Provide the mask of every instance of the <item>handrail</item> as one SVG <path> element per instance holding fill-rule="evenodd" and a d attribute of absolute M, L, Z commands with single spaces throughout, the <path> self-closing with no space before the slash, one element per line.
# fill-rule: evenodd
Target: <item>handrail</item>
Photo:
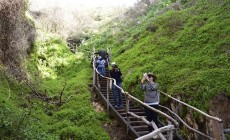
<path fill-rule="evenodd" d="M 155 123 L 151 121 L 150 123 L 144 116 L 142 116 L 136 115 L 136 114 L 132 112 L 128 112 L 128 114 L 136 118 L 140 119 L 148 125 L 152 126 L 154 129 L 158 129 Z M 156 133 L 153 134 L 151 133 L 148 134 L 139 138 L 137 138 L 141 140 L 143 138 L 147 138 L 153 136 L 155 134 L 156 136 Z M 162 138 L 160 139 L 165 139 L 163 135 L 161 133 L 158 135 Z M 174 127 L 172 124 L 173 128 L 174 128 Z"/>
<path fill-rule="evenodd" d="M 223 122 L 222 121 L 220 118 L 214 117 L 210 115 L 209 115 L 206 113 L 188 104 L 186 104 L 186 103 L 179 100 L 173 97 L 162 91 L 159 92 L 163 94 L 166 96 L 167 96 L 172 99 L 188 107 L 193 109 L 198 112 L 210 119 L 215 120 L 219 122 Z"/>
<path fill-rule="evenodd" d="M 151 138 L 153 138 L 153 136 L 155 136 L 162 133 L 162 132 L 172 130 L 174 129 L 174 126 L 172 125 L 169 125 L 165 126 L 155 130 L 152 132 L 148 134 L 138 138 L 135 140 L 143 140 Z"/>
<path fill-rule="evenodd" d="M 179 125 L 177 121 L 165 113 L 148 105 L 136 98 L 129 94 L 128 93 L 128 97 L 129 97 L 137 102 L 147 108 L 162 115 L 168 119 L 168 120 L 172 121 L 174 125 L 176 125 L 177 128 Z"/>
<path fill-rule="evenodd" d="M 197 133 L 203 136 L 204 137 L 209 138 L 207 139 L 213 140 L 213 138 L 195 129 L 191 127 L 179 117 L 176 113 L 172 111 L 168 108 L 164 106 L 159 105 L 159 107 L 165 109 L 171 113 L 175 116 L 176 116 L 176 117 L 184 126 L 192 131 Z"/>

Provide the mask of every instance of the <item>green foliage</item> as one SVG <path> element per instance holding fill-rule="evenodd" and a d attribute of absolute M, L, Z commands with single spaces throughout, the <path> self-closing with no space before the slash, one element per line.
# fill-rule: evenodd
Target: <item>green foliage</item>
<path fill-rule="evenodd" d="M 37 139 L 42 140 L 65 139 L 109 139 L 109 136 L 101 126 L 101 125 L 109 120 L 104 112 L 95 112 L 95 111 L 91 104 L 91 96 L 88 84 L 91 83 L 92 73 L 90 62 L 84 54 L 80 52 L 72 54 L 66 45 L 66 43 L 59 38 L 52 38 L 43 42 L 39 42 L 35 43 L 35 51 L 26 63 L 26 66 L 28 71 L 29 83 L 36 89 L 38 93 L 41 93 L 54 99 L 53 102 L 58 101 L 61 93 L 63 90 L 62 101 L 62 105 L 56 105 L 30 97 L 28 93 L 32 92 L 27 89 L 25 85 L 6 77 L 4 82 L 0 87 L 0 93 L 1 97 L 0 104 L 1 109 L 0 112 L 0 122 L 1 126 L 0 134 L 2 139 Z M 7 93 L 8 83 L 10 86 L 12 97 L 7 101 L 8 95 Z M 1 77 L 1 81 L 4 81 L 4 77 Z M 21 86 L 24 88 L 19 88 Z"/>
<path fill-rule="evenodd" d="M 143 94 L 139 88 L 139 83 L 143 73 L 150 71 L 157 75 L 160 89 L 171 94 L 182 94 L 182 100 L 203 110 L 207 110 L 209 106 L 209 100 L 218 94 L 222 93 L 230 95 L 230 89 L 228 83 L 230 83 L 230 72 L 229 35 L 230 28 L 229 14 L 226 10 L 230 8 L 228 2 L 224 1 L 220 2 L 210 2 L 200 1 L 195 4 L 185 1 L 182 2 L 189 8 L 179 11 L 168 11 L 163 14 L 157 12 L 168 4 L 167 3 L 163 3 L 150 9 L 146 16 L 139 18 L 141 25 L 133 25 L 123 29 L 121 24 L 121 30 L 115 34 L 110 38 L 102 38 L 104 45 L 97 44 L 102 40 L 95 40 L 91 42 L 96 47 L 112 46 L 112 52 L 113 59 L 120 67 L 124 75 L 124 88 L 137 97 L 143 100 Z M 108 30 L 106 34 L 110 34 Z M 105 40 L 110 40 L 109 42 Z"/>
<path fill-rule="evenodd" d="M 23 129 L 25 129 L 27 125 L 25 121 L 25 118 L 29 115 L 30 111 L 27 109 L 19 108 L 17 107 L 20 102 L 21 102 L 23 105 L 24 101 L 20 101 L 21 97 L 18 96 L 24 96 L 24 93 L 28 92 L 28 89 L 24 88 L 24 84 L 20 83 L 17 82 L 14 78 L 4 71 L 2 67 L 0 67 L 0 82 L 1 80 L 0 89 L 0 133 L 1 139 L 23 139 L 24 135 L 23 133 Z"/>
<path fill-rule="evenodd" d="M 38 68 L 41 72 L 42 73 L 50 72 L 50 75 L 42 75 L 43 79 L 42 84 L 40 90 L 44 91 L 45 90 L 48 95 L 55 97 L 59 97 L 61 92 L 64 88 L 62 100 L 67 102 L 63 104 L 60 108 L 49 106 L 51 105 L 45 105 L 42 113 L 46 116 L 48 120 L 42 123 L 47 127 L 47 133 L 52 136 L 58 137 L 62 139 L 71 139 L 69 138 L 78 139 L 108 139 L 108 136 L 100 126 L 99 128 L 101 122 L 107 121 L 106 113 L 96 113 L 90 103 L 91 95 L 88 87 L 88 83 L 91 82 L 91 76 L 92 71 L 90 66 L 90 62 L 83 53 L 72 54 L 64 42 L 58 39 L 52 39 L 44 43 L 37 43 L 37 56 L 36 60 L 42 63 L 37 63 Z M 45 69 L 39 69 L 41 67 Z"/>

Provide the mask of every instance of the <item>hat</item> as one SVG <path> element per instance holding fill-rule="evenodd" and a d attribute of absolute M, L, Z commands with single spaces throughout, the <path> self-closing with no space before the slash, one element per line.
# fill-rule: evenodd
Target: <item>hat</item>
<path fill-rule="evenodd" d="M 112 62 L 111 65 L 116 65 L 116 63 L 114 62 Z"/>
<path fill-rule="evenodd" d="M 147 75 L 153 75 L 153 73 L 149 72 L 148 71 Z"/>
<path fill-rule="evenodd" d="M 154 81 L 158 78 L 154 75 L 152 74 L 154 73 L 149 72 L 147 74 L 148 77 L 152 77 L 154 80 Z"/>

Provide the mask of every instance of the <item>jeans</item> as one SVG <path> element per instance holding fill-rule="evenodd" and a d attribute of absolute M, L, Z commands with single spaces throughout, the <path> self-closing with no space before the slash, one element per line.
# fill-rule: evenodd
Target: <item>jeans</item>
<path fill-rule="evenodd" d="M 121 108 L 122 104 L 122 95 L 121 90 L 117 88 L 113 83 L 112 85 L 112 89 L 114 101 L 114 106 L 120 106 Z M 116 84 L 120 87 L 122 88 L 122 82 L 117 82 Z M 118 89 L 118 100 L 119 98 L 118 103 L 117 105 L 117 94 L 116 93 Z"/>
<path fill-rule="evenodd" d="M 105 67 L 98 67 L 97 69 L 100 74 L 104 76 L 105 74 Z"/>
<path fill-rule="evenodd" d="M 159 125 L 158 120 L 158 114 L 157 113 L 153 111 L 148 109 L 149 108 L 145 108 L 145 112 L 147 117 L 147 119 L 149 122 L 154 121 L 157 126 L 159 127 L 159 126 L 158 123 Z M 157 105 L 148 105 L 156 109 L 158 109 L 159 106 Z M 149 130 L 149 132 L 152 132 L 153 131 L 153 127 L 152 126 L 148 126 Z"/>

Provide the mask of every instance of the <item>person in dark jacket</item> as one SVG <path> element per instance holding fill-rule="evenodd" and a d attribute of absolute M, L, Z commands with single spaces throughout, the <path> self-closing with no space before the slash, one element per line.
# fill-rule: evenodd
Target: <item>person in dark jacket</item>
<path fill-rule="evenodd" d="M 156 83 L 156 81 L 157 77 L 151 73 L 145 74 L 147 73 L 145 73 L 141 81 L 141 89 L 146 91 L 144 100 L 145 104 L 146 104 L 158 110 L 159 104 L 160 95 L 157 89 L 158 87 L 158 83 Z M 159 127 L 158 122 L 158 117 L 157 113 L 153 111 L 148 109 L 149 108 L 145 108 L 145 112 L 147 117 L 147 119 L 149 122 L 154 121 L 157 126 Z M 153 130 L 153 129 L 150 125 L 149 127 L 149 132 L 152 132 Z M 144 83 L 146 80 L 147 82 L 144 85 Z"/>
<path fill-rule="evenodd" d="M 114 85 L 114 83 L 113 81 L 112 88 L 113 95 L 114 101 L 114 105 L 115 109 L 119 109 L 123 108 L 122 101 L 122 95 L 121 90 Z M 116 81 L 116 85 L 117 85 L 122 88 L 122 77 L 121 79 L 122 74 L 120 70 L 116 64 L 114 63 L 112 63 L 112 70 L 110 70 L 110 77 L 115 79 Z M 117 90 L 118 92 L 118 104 L 117 101 Z"/>

